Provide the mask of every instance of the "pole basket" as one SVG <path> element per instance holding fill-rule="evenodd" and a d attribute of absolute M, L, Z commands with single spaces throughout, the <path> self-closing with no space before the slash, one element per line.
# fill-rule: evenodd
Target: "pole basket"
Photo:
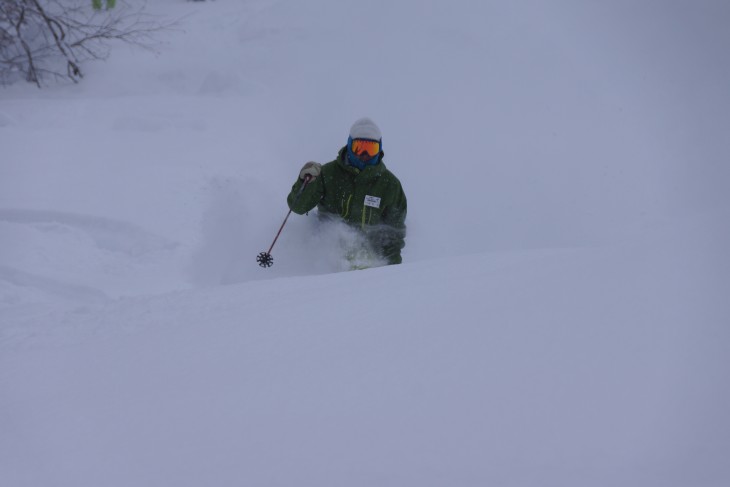
<path fill-rule="evenodd" d="M 257 257 L 256 260 L 261 267 L 266 268 L 271 267 L 273 264 L 273 258 L 271 254 L 267 252 L 260 252 Z"/>

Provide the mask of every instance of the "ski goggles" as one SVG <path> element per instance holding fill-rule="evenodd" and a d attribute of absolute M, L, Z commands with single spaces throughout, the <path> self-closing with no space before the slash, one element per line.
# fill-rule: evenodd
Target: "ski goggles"
<path fill-rule="evenodd" d="M 351 145 L 351 149 L 353 153 L 359 156 L 364 153 L 368 154 L 371 158 L 377 156 L 380 152 L 380 142 L 372 140 L 364 139 L 353 139 Z"/>

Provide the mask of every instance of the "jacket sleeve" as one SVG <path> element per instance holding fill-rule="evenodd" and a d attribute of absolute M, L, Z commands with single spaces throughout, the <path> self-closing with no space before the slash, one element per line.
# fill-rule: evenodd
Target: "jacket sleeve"
<path fill-rule="evenodd" d="M 318 177 L 311 181 L 301 190 L 304 184 L 303 180 L 299 179 L 295 182 L 287 198 L 287 203 L 289 207 L 293 212 L 301 215 L 313 209 L 318 204 L 322 197 L 323 193 L 323 187 L 322 178 Z"/>
<path fill-rule="evenodd" d="M 405 221 L 407 213 L 407 200 L 402 187 L 398 183 L 397 195 L 393 203 L 387 207 L 382 217 L 384 225 L 381 230 L 380 241 L 383 257 L 385 257 L 389 264 L 399 264 L 402 262 L 401 251 L 405 246 L 406 228 Z"/>

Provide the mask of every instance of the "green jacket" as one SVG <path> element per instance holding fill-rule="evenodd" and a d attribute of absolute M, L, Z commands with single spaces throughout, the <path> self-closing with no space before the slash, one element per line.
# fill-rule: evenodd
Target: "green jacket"
<path fill-rule="evenodd" d="M 290 209 L 297 214 L 304 214 L 317 206 L 320 216 L 336 216 L 363 231 L 371 245 L 390 264 L 402 263 L 401 252 L 405 245 L 407 201 L 400 182 L 386 167 L 382 159 L 377 165 L 367 166 L 361 171 L 346 163 L 347 151 L 344 146 L 339 152 L 337 159 L 323 165 L 321 175 L 307 185 L 297 200 L 296 197 L 304 181 L 299 180 L 295 182 L 287 199 Z"/>

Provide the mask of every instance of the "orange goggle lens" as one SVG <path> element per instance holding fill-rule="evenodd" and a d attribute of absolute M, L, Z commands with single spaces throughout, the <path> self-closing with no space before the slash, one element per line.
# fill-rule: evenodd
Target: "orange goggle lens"
<path fill-rule="evenodd" d="M 367 153 L 371 157 L 378 155 L 380 151 L 380 143 L 376 141 L 361 139 L 354 139 L 352 142 L 352 152 L 357 155 L 361 155 L 363 153 Z"/>

